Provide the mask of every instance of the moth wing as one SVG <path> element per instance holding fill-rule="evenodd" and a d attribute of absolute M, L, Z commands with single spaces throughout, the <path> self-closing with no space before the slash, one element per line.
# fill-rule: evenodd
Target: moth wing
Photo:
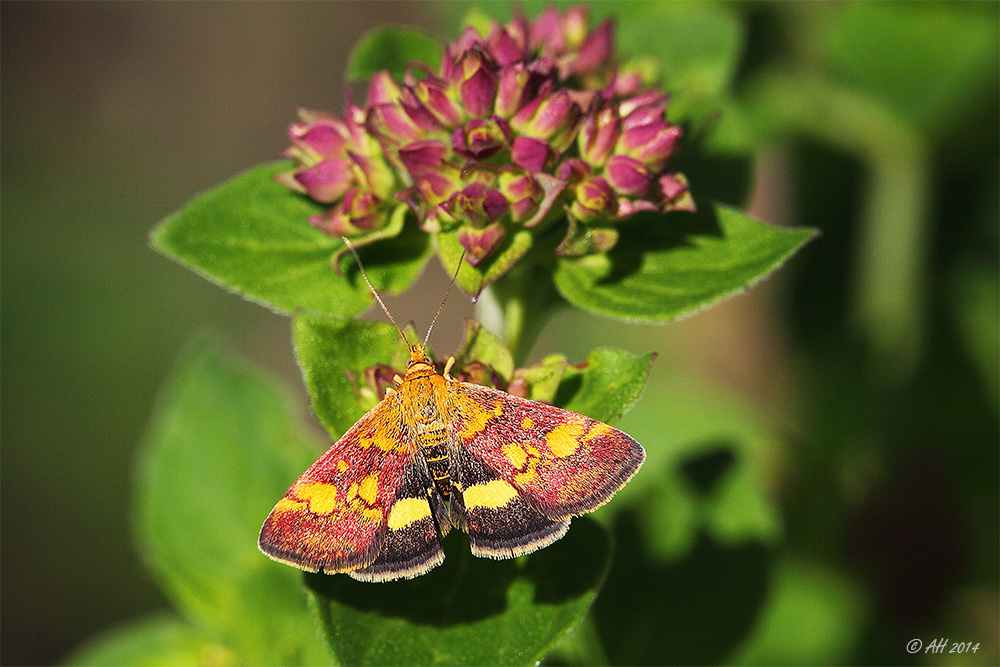
<path fill-rule="evenodd" d="M 312 572 L 350 572 L 366 580 L 380 580 L 420 574 L 439 563 L 443 557 L 436 534 L 426 491 L 427 473 L 418 466 L 413 440 L 398 395 L 391 395 L 370 410 L 322 456 L 300 476 L 271 512 L 260 531 L 259 547 L 270 558 Z"/>
<path fill-rule="evenodd" d="M 565 534 L 570 520 L 553 520 L 539 512 L 519 491 L 467 449 L 458 447 L 452 458 L 450 509 L 452 513 L 452 522 L 469 534 L 471 552 L 476 556 L 499 559 L 510 558 L 533 552 L 554 542 Z"/>
<path fill-rule="evenodd" d="M 645 459 L 645 452 L 639 443 L 625 433 L 606 424 L 558 407 L 514 396 L 498 390 L 468 383 L 454 382 L 452 390 L 453 425 L 459 446 L 501 480 L 519 493 L 532 507 L 555 522 L 593 511 L 605 503 L 633 477 Z"/>

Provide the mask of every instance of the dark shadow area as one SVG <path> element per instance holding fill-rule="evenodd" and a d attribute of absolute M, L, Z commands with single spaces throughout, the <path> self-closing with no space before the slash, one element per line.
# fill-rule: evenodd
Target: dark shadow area
<path fill-rule="evenodd" d="M 605 573 L 610 553 L 610 543 L 604 530 L 591 519 L 582 518 L 574 521 L 566 535 L 554 544 L 521 560 L 492 560 L 471 556 L 467 535 L 454 530 L 442 541 L 447 556 L 443 564 L 430 572 L 414 579 L 375 584 L 356 581 L 345 575 L 304 574 L 305 585 L 323 601 L 352 607 L 360 612 L 375 612 L 387 618 L 399 618 L 415 624 L 430 625 L 440 628 L 477 621 L 503 613 L 507 607 L 508 590 L 516 579 L 526 579 L 535 590 L 535 601 L 541 604 L 559 604 L 597 587 Z"/>
<path fill-rule="evenodd" d="M 683 173 L 690 183 L 698 185 L 692 191 L 697 207 L 701 210 L 709 209 L 712 202 L 720 202 L 739 208 L 746 205 L 752 181 L 752 164 L 748 157 L 707 153 L 704 149 L 694 149 L 680 152 L 670 160 L 670 170 Z M 706 128 L 706 132 L 711 132 L 713 126 L 709 124 Z"/>
<path fill-rule="evenodd" d="M 569 377 L 564 376 L 559 385 L 553 403 L 560 406 L 567 405 L 571 402 L 582 388 L 583 382 L 583 376 L 580 374 L 576 374 Z"/>
<path fill-rule="evenodd" d="M 713 493 L 728 471 L 732 469 L 737 460 L 737 456 L 734 444 L 729 442 L 720 442 L 699 448 L 698 454 L 689 457 L 680 463 L 680 471 L 683 477 L 700 496 L 705 497 Z"/>
<path fill-rule="evenodd" d="M 616 556 L 605 586 L 592 611 L 608 660 L 614 665 L 715 664 L 726 659 L 753 628 L 765 600 L 774 554 L 771 548 L 759 543 L 746 543 L 731 547 L 719 544 L 702 532 L 688 553 L 672 563 L 652 558 L 645 546 L 637 517 L 632 512 L 620 515 L 615 527 Z"/>
<path fill-rule="evenodd" d="M 639 271 L 645 253 L 651 252 L 660 253 L 690 245 L 688 237 L 696 235 L 724 237 L 715 209 L 706 204 L 695 213 L 681 212 L 664 213 L 654 212 L 641 212 L 623 221 L 618 227 L 620 234 L 619 242 L 606 254 L 611 263 L 611 271 L 597 283 L 603 285 L 616 283 Z"/>

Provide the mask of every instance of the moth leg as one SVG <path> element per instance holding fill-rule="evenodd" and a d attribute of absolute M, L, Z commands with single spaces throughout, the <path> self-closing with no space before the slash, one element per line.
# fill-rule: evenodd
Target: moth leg
<path fill-rule="evenodd" d="M 449 373 L 455 362 L 455 356 L 450 356 L 446 363 L 442 374 L 446 379 L 450 380 L 452 379 Z"/>
<path fill-rule="evenodd" d="M 398 386 L 402 384 L 403 380 L 397 373 L 393 378 L 393 382 L 394 382 L 396 386 Z"/>

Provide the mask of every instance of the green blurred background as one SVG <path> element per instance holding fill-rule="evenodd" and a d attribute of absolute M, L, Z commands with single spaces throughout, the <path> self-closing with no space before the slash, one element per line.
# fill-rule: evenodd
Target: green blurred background
<path fill-rule="evenodd" d="M 531 359 L 558 349 L 577 361 L 598 344 L 660 353 L 644 400 L 622 423 L 643 442 L 699 443 L 671 461 L 705 483 L 705 506 L 669 504 L 642 522 L 664 528 L 645 548 L 669 561 L 687 539 L 684 561 L 661 570 L 662 581 L 616 582 L 618 590 L 682 581 L 703 550 L 698 531 L 678 535 L 679 517 L 701 514 L 714 539 L 753 545 L 709 566 L 731 575 L 714 601 L 663 599 L 669 637 L 710 642 L 670 654 L 679 662 L 992 664 L 997 662 L 1000 441 L 998 430 L 998 121 L 997 4 L 753 4 L 671 4 L 673 13 L 731 27 L 735 68 L 718 102 L 725 112 L 705 150 L 719 170 L 692 174 L 693 190 L 725 196 L 730 175 L 750 166 L 751 194 L 727 200 L 772 223 L 818 227 L 823 234 L 767 283 L 704 313 L 663 328 L 623 325 L 564 310 L 544 330 Z M 242 355 L 282 376 L 299 399 L 303 419 L 312 420 L 292 353 L 287 319 L 241 300 L 146 249 L 152 225 L 198 192 L 285 149 L 284 129 L 298 106 L 339 110 L 348 90 L 341 80 L 350 48 L 363 31 L 385 22 L 417 24 L 448 39 L 466 5 L 409 3 L 2 3 L 2 15 L 2 361 L 2 663 L 53 664 L 94 633 L 167 604 L 133 551 L 129 535 L 131 456 L 143 432 L 157 390 L 185 340 L 204 326 L 220 330 Z M 448 280 L 434 263 L 411 292 L 387 301 L 397 318 L 427 326 Z M 455 350 L 471 305 L 454 297 L 435 329 L 435 349 Z M 938 637 L 983 643 L 976 655 L 908 655 L 905 642 Z M 619 559 L 641 559 L 630 524 L 618 528 Z M 749 462 L 726 494 L 711 494 L 713 480 L 742 465 Z M 737 449 L 713 441 L 709 424 L 746 439 Z M 615 600 L 602 600 L 595 614 L 614 612 Z M 676 48 L 699 43 L 698 35 L 683 34 Z M 684 611 L 708 611 L 701 625 Z"/>

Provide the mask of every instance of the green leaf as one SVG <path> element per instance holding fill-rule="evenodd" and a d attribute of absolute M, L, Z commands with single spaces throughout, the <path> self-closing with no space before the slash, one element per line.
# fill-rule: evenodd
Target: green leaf
<path fill-rule="evenodd" d="M 770 274 L 816 234 L 812 229 L 782 229 L 763 224 L 734 209 L 718 205 L 692 214 L 638 214 L 622 225 L 621 240 L 608 254 L 559 259 L 554 277 L 558 290 L 573 305 L 594 313 L 623 320 L 662 323 L 696 312 L 743 290 Z"/>
<path fill-rule="evenodd" d="M 298 314 L 293 319 L 293 336 L 296 358 L 302 370 L 312 402 L 313 411 L 334 438 L 338 438 L 379 401 L 374 392 L 365 392 L 364 372 L 373 365 L 384 364 L 402 372 L 409 359 L 408 350 L 403 344 L 396 329 L 387 323 L 349 320 L 336 320 L 308 314 Z"/>
<path fill-rule="evenodd" d="M 154 248 L 214 282 L 279 311 L 286 312 L 301 309 L 338 316 L 351 316 L 366 309 L 371 300 L 370 291 L 358 275 L 336 273 L 331 259 L 344 248 L 343 241 L 329 237 L 308 223 L 308 218 L 325 207 L 272 180 L 276 174 L 291 169 L 287 161 L 260 165 L 202 194 L 163 221 L 152 233 L 151 242 Z M 428 259 L 431 245 L 426 234 L 409 224 L 398 238 L 378 243 L 361 256 L 372 259 L 365 267 L 375 288 L 385 292 L 401 292 L 415 279 Z"/>
<path fill-rule="evenodd" d="M 447 556 L 443 565 L 416 579 L 377 584 L 360 583 L 342 575 L 306 575 L 311 601 L 337 663 L 353 665 L 535 665 L 582 620 L 601 584 L 611 554 L 606 534 L 594 521 L 584 518 L 574 520 L 566 536 L 551 546 L 523 558 L 500 561 L 472 557 L 466 536 L 454 530 L 443 542 Z"/>
<path fill-rule="evenodd" d="M 266 559 L 257 548 L 258 530 L 271 507 L 317 455 L 316 443 L 291 417 L 287 394 L 259 372 L 225 357 L 209 344 L 193 344 L 182 357 L 158 403 L 138 466 L 135 529 L 142 556 L 168 596 L 187 619 L 226 641 L 240 655 L 240 662 L 252 664 L 301 664 L 325 659 L 302 599 L 298 571 Z"/>
<path fill-rule="evenodd" d="M 379 71 L 388 70 L 397 80 L 402 78 L 408 65 L 412 62 L 424 63 L 436 69 L 443 55 L 443 46 L 438 40 L 416 29 L 408 27 L 385 27 L 372 30 L 365 34 L 355 46 L 350 56 L 346 72 L 347 80 L 353 82 L 367 80 Z"/>
<path fill-rule="evenodd" d="M 193 627 L 177 618 L 166 616 L 154 616 L 115 629 L 91 641 L 76 652 L 66 661 L 66 665 L 118 667 L 124 665 L 139 667 L 171 667 L 175 665 L 194 665 L 201 666 L 234 664 L 238 661 L 231 649 L 212 641 Z"/>
<path fill-rule="evenodd" d="M 637 355 L 609 348 L 600 348 L 591 352 L 584 363 L 577 365 L 569 365 L 561 379 L 554 403 L 567 409 L 604 422 L 614 422 L 624 414 L 638 399 L 646 383 L 655 354 Z"/>
<path fill-rule="evenodd" d="M 455 355 L 456 361 L 455 368 L 461 368 L 467 361 L 479 361 L 492 367 L 503 380 L 509 382 L 514 372 L 514 363 L 510 352 L 498 338 L 491 333 L 480 323 L 472 319 L 467 318 L 464 322 L 466 327 L 465 336 L 459 350 Z"/>

